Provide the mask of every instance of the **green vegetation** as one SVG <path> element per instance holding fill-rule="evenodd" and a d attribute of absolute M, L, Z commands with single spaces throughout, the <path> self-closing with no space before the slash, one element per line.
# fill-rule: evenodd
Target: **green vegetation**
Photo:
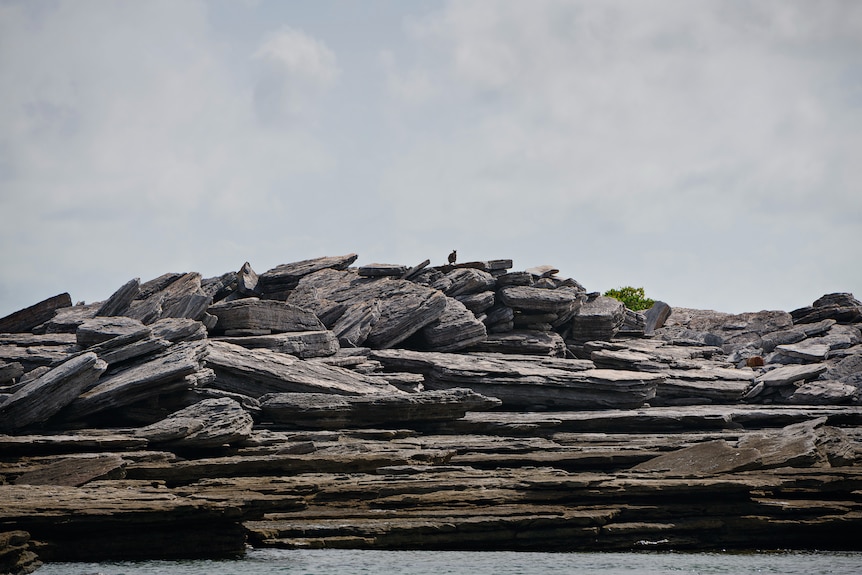
<path fill-rule="evenodd" d="M 630 286 L 626 286 L 619 289 L 612 289 L 607 291 L 602 295 L 616 299 L 624 303 L 627 308 L 634 311 L 639 311 L 651 308 L 656 301 L 645 297 L 644 288 L 640 287 L 636 288 Z"/>

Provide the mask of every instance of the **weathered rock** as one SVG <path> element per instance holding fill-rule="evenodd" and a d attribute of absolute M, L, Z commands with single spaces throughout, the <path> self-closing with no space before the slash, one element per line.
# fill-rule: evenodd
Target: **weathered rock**
<path fill-rule="evenodd" d="M 74 354 L 80 351 L 80 347 L 76 345 L 36 345 L 25 347 L 14 345 L 0 345 L 0 361 L 8 363 L 20 363 L 23 367 L 25 373 L 38 367 L 55 365 L 64 361 Z"/>
<path fill-rule="evenodd" d="M 18 530 L 0 532 L 0 573 L 7 575 L 24 575 L 33 572 L 43 564 L 30 547 L 30 535 L 25 531 Z"/>
<path fill-rule="evenodd" d="M 403 394 L 385 394 L 354 397 L 325 394 L 288 393 L 270 394 L 260 398 L 264 419 L 305 429 L 335 429 L 357 427 L 398 426 L 435 421 L 453 420 L 464 416 L 467 411 L 481 411 L 491 409 L 502 404 L 499 400 L 482 396 L 468 389 L 453 388 L 445 390 Z"/>
<path fill-rule="evenodd" d="M 278 266 L 264 273 L 259 276 L 258 288 L 261 293 L 271 297 L 278 295 L 277 299 L 285 299 L 288 291 L 293 290 L 302 278 L 308 275 L 325 269 L 344 270 L 354 262 L 358 257 L 355 253 L 342 256 L 316 258 Z"/>
<path fill-rule="evenodd" d="M 494 291 L 487 291 L 473 294 L 455 296 L 455 299 L 463 304 L 478 317 L 479 315 L 493 307 L 496 300 Z"/>
<path fill-rule="evenodd" d="M 302 361 L 292 356 L 264 349 L 246 349 L 226 342 L 210 341 L 207 365 L 215 370 L 217 377 L 212 387 L 258 398 L 268 393 L 291 392 L 318 392 L 345 395 L 360 395 L 387 392 L 398 393 L 397 388 L 381 383 L 379 379 L 364 376 L 356 372 L 318 362 Z"/>
<path fill-rule="evenodd" d="M 79 395 L 64 411 L 61 415 L 68 420 L 78 419 L 110 409 L 121 407 L 164 393 L 185 389 L 189 384 L 184 378 L 200 370 L 202 361 L 207 351 L 206 343 L 194 341 L 175 344 L 164 352 L 141 364 L 135 365 L 104 376 L 97 384 Z"/>
<path fill-rule="evenodd" d="M 674 476 L 703 476 L 721 473 L 729 473 L 762 467 L 762 457 L 760 451 L 753 448 L 733 447 L 726 441 L 719 439 L 702 443 L 659 456 L 633 467 L 631 471 L 646 472 L 660 472 Z"/>
<path fill-rule="evenodd" d="M 145 324 L 150 324 L 160 319 L 167 318 L 185 318 L 201 320 L 212 301 L 212 297 L 202 290 L 201 277 L 199 273 L 193 272 L 184 274 L 166 274 L 148 282 L 142 285 L 140 296 L 131 303 L 125 315 L 139 320 Z"/>
<path fill-rule="evenodd" d="M 126 317 L 97 317 L 85 321 L 77 327 L 76 336 L 77 343 L 83 348 L 87 348 L 96 344 L 102 343 L 119 336 L 123 336 L 139 332 L 146 327 L 138 320 Z"/>
<path fill-rule="evenodd" d="M 760 347 L 767 353 L 772 352 L 778 345 L 798 343 L 806 338 L 824 334 L 836 323 L 835 320 L 827 319 L 816 323 L 796 325 L 788 329 L 781 330 L 766 334 L 761 337 Z"/>
<path fill-rule="evenodd" d="M 779 386 L 788 385 L 800 381 L 806 381 L 814 379 L 827 370 L 827 364 L 818 363 L 811 365 L 789 366 L 780 367 L 766 372 L 756 377 L 755 382 L 762 383 L 766 386 Z"/>
<path fill-rule="evenodd" d="M 818 322 L 827 319 L 832 319 L 839 323 L 857 323 L 862 322 L 862 304 L 849 293 L 835 293 L 823 295 L 810 306 L 794 310 L 790 313 L 795 324 L 802 324 Z"/>
<path fill-rule="evenodd" d="M 494 289 L 496 282 L 495 277 L 489 273 L 478 269 L 466 268 L 459 268 L 451 271 L 432 283 L 431 287 L 441 290 L 447 295 L 451 297 L 474 294 Z"/>
<path fill-rule="evenodd" d="M 438 319 L 420 330 L 421 335 L 428 349 L 432 351 L 454 351 L 461 350 L 486 339 L 487 332 L 484 324 L 476 318 L 474 314 L 460 302 L 451 298 L 447 298 L 446 309 Z"/>
<path fill-rule="evenodd" d="M 236 292 L 241 295 L 249 297 L 258 295 L 258 289 L 259 277 L 252 268 L 249 262 L 245 262 L 238 272 L 236 274 L 236 283 L 237 281 Z"/>
<path fill-rule="evenodd" d="M 230 297 L 238 297 L 238 274 L 235 272 L 228 272 L 217 277 L 207 278 L 201 280 L 201 288 L 204 294 L 212 298 L 212 302 L 218 302 Z"/>
<path fill-rule="evenodd" d="M 627 408 L 638 407 L 654 396 L 657 383 L 663 380 L 662 375 L 611 370 L 585 369 L 583 364 L 576 361 L 571 363 L 573 370 L 562 369 L 557 365 L 550 367 L 543 365 L 540 357 L 531 362 L 522 357 L 514 361 L 504 359 L 460 354 L 411 352 L 404 350 L 383 350 L 372 352 L 372 357 L 387 365 L 406 371 L 416 370 L 425 374 L 427 389 L 448 389 L 458 387 L 467 387 L 485 396 L 499 398 L 505 407 L 533 410 L 582 408 L 586 409 L 616 407 Z"/>
<path fill-rule="evenodd" d="M 649 309 L 644 312 L 645 320 L 644 332 L 647 336 L 653 334 L 655 330 L 663 327 L 670 316 L 673 310 L 667 303 L 660 301 L 656 301 Z"/>
<path fill-rule="evenodd" d="M 300 331 L 288 333 L 280 333 L 271 335 L 236 337 L 228 337 L 214 338 L 214 340 L 226 342 L 249 349 L 257 349 L 262 348 L 296 356 L 302 358 L 320 357 L 331 356 L 339 350 L 339 343 L 333 332 L 324 329 L 319 331 Z"/>
<path fill-rule="evenodd" d="M 288 303 L 313 311 L 329 329 L 333 329 L 340 340 L 348 333 L 358 339 L 350 341 L 351 345 L 377 348 L 387 348 L 395 346 L 440 317 L 445 310 L 448 298 L 439 291 L 410 281 L 390 278 L 363 278 L 354 273 L 326 269 L 304 277 L 288 299 Z M 346 330 L 340 325 L 341 332 L 333 328 L 349 310 L 351 318 L 357 317 L 373 319 L 379 313 L 376 320 L 358 323 L 370 327 L 366 339 L 360 341 L 359 337 L 365 330 Z M 357 325 L 355 321 L 346 321 L 347 326 Z"/>
<path fill-rule="evenodd" d="M 240 336 L 245 335 L 262 335 L 272 333 L 315 331 L 325 330 L 324 326 L 314 313 L 305 309 L 279 301 L 261 300 L 255 298 L 244 299 L 218 303 L 209 307 L 207 312 L 219 318 L 215 328 L 215 333 Z"/>
<path fill-rule="evenodd" d="M 207 329 L 205 325 L 199 321 L 186 318 L 164 318 L 153 323 L 148 326 L 151 329 L 154 336 L 175 343 L 182 341 L 193 341 L 205 339 L 207 336 Z"/>
<path fill-rule="evenodd" d="M 357 271 L 358 275 L 368 277 L 377 277 L 386 276 L 400 278 L 404 276 L 407 273 L 408 269 L 405 265 L 372 263 L 359 267 Z"/>
<path fill-rule="evenodd" d="M 738 443 L 738 447 L 742 449 L 752 448 L 757 450 L 761 456 L 760 465 L 765 468 L 788 467 L 807 467 L 828 465 L 828 459 L 824 451 L 819 448 L 817 429 L 826 424 L 827 418 L 823 417 L 817 419 L 787 426 L 778 431 L 752 433 L 742 437 Z"/>
<path fill-rule="evenodd" d="M 529 354 L 543 356 L 563 357 L 566 349 L 565 342 L 559 334 L 550 331 L 518 330 L 498 333 L 491 333 L 481 342 L 473 345 L 470 349 L 477 352 Z"/>
<path fill-rule="evenodd" d="M 242 441 L 251 435 L 253 423 L 251 415 L 238 403 L 232 399 L 226 397 L 222 398 L 205 399 L 175 413 L 160 421 L 135 431 L 135 436 L 143 438 L 154 444 L 164 443 L 173 447 L 192 448 L 196 449 L 217 447 Z"/>
<path fill-rule="evenodd" d="M 560 313 L 570 311 L 572 307 L 580 304 L 580 293 L 571 288 L 546 289 L 528 286 L 510 285 L 498 289 L 498 296 L 501 303 L 516 310 L 543 311 L 543 312 Z"/>
<path fill-rule="evenodd" d="M 139 296 L 141 292 L 141 287 L 140 278 L 134 278 L 122 286 L 103 303 L 96 312 L 95 316 L 122 316 L 129 308 L 131 302 Z"/>
<path fill-rule="evenodd" d="M 583 303 L 573 318 L 572 325 L 571 338 L 576 341 L 583 342 L 594 340 L 609 340 L 616 334 L 623 322 L 625 315 L 625 307 L 622 302 L 612 298 L 603 296 L 598 296 Z"/>
<path fill-rule="evenodd" d="M 78 305 L 70 307 L 66 307 L 58 309 L 52 318 L 31 330 L 37 334 L 53 334 L 70 333 L 74 334 L 79 326 L 86 320 L 94 318 L 101 304 L 99 303 L 85 305 Z"/>
<path fill-rule="evenodd" d="M 409 269 L 402 275 L 402 279 L 411 280 L 415 278 L 420 272 L 430 265 L 430 259 L 427 259 Z"/>
<path fill-rule="evenodd" d="M 829 345 L 825 344 L 812 342 L 810 339 L 797 344 L 784 344 L 776 346 L 775 350 L 783 355 L 812 362 L 821 362 L 825 360 L 830 350 Z"/>
<path fill-rule="evenodd" d="M 0 385 L 4 385 L 19 377 L 25 373 L 22 365 L 20 362 L 15 362 L 7 363 L 0 360 Z"/>
<path fill-rule="evenodd" d="M 17 333 L 29 331 L 52 318 L 58 309 L 72 306 L 71 297 L 67 292 L 47 299 L 28 307 L 8 315 L 0 319 L 0 333 Z"/>
<path fill-rule="evenodd" d="M 860 398 L 860 390 L 855 386 L 836 381 L 826 380 L 816 380 L 804 383 L 795 389 L 788 399 L 788 403 L 794 404 L 817 405 L 837 405 L 853 403 Z"/>
<path fill-rule="evenodd" d="M 37 423 L 44 422 L 73 401 L 81 392 L 94 384 L 108 366 L 93 353 L 86 353 L 67 361 L 27 384 L 7 399 L 0 407 L 0 429 L 11 430 L 19 429 Z"/>
<path fill-rule="evenodd" d="M 20 475 L 14 481 L 14 485 L 56 485 L 78 487 L 95 480 L 110 479 L 123 479 L 125 475 L 125 467 L 127 463 L 121 456 L 114 454 L 89 455 L 66 457 Z"/>
<path fill-rule="evenodd" d="M 172 343 L 154 335 L 149 327 L 141 325 L 136 330 L 87 347 L 87 350 L 97 354 L 97 356 L 109 365 L 113 365 L 166 350 Z"/>

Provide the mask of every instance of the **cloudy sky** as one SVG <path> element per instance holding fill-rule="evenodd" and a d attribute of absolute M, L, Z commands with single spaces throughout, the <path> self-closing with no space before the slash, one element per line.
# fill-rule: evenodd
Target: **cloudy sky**
<path fill-rule="evenodd" d="M 133 276 L 145 281 L 168 271 L 199 271 L 206 277 L 238 269 L 247 260 L 259 274 L 279 264 L 320 256 L 358 252 L 360 263 L 441 264 L 454 247 L 462 260 L 512 258 L 516 269 L 550 263 L 594 292 L 631 284 L 674 306 L 737 312 L 804 307 L 826 292 L 862 290 L 862 2 L 790 0 L 496 1 L 194 1 L 0 0 L 0 316 L 67 290 L 75 301 L 100 301 Z"/>

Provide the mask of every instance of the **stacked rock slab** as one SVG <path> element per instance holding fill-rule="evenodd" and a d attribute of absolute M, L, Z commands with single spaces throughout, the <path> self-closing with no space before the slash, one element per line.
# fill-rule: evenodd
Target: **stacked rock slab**
<path fill-rule="evenodd" d="M 591 550 L 751 548 L 860 548 L 862 470 L 862 343 L 855 297 L 829 293 L 802 312 L 762 312 L 734 315 L 663 307 L 638 315 L 594 294 L 548 265 L 512 272 L 510 259 L 438 266 L 371 264 L 351 269 L 355 254 L 290 263 L 258 275 L 249 264 L 214 278 L 172 272 L 144 283 L 132 279 L 98 304 L 48 303 L 54 315 L 12 314 L 20 332 L 0 334 L 0 521 L 6 533 L 28 533 L 44 560 L 216 557 L 242 554 L 247 540 L 256 546 L 463 549 Z M 9 543 L 24 558 L 23 534 Z"/>

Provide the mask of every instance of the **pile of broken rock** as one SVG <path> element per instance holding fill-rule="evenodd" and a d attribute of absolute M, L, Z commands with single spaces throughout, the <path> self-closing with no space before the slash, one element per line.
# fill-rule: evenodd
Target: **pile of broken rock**
<path fill-rule="evenodd" d="M 642 314 L 588 290 L 549 265 L 513 272 L 511 259 L 438 266 L 376 264 L 354 267 L 356 254 L 283 264 L 258 276 L 247 262 L 239 271 L 204 280 L 199 273 L 169 273 L 147 282 L 132 279 L 102 303 L 74 305 L 65 293 L 0 319 L 0 435 L 0 541 L 14 541 L 22 557 L 32 558 L 26 542 L 45 560 L 232 555 L 246 545 L 412 548 L 619 549 L 654 540 L 667 547 L 764 546 L 775 533 L 785 533 L 785 546 L 804 546 L 813 528 L 821 532 L 811 543 L 858 547 L 825 534 L 860 522 L 862 478 L 857 462 L 862 381 L 862 304 L 850 294 L 828 294 L 806 308 L 735 315 L 657 305 Z M 784 496 L 795 484 L 813 505 L 779 512 L 769 494 Z M 694 508 L 715 497 L 737 505 L 694 522 Z M 817 499 L 820 489 L 847 492 L 840 509 Z M 668 519 L 675 496 L 685 496 L 691 505 L 677 510 L 685 520 Z M 462 491 L 469 484 L 482 486 L 483 493 Z M 349 485 L 335 479 L 351 473 Z M 585 503 L 573 503 L 579 489 Z"/>

